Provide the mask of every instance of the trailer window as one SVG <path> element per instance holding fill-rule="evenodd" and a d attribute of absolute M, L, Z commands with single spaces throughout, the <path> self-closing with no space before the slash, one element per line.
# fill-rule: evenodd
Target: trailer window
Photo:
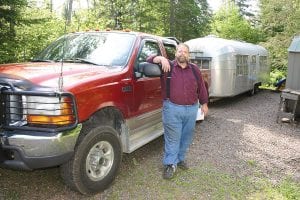
<path fill-rule="evenodd" d="M 211 68 L 211 64 L 212 58 L 210 57 L 203 57 L 203 52 L 198 52 L 198 51 L 196 52 L 190 52 L 190 61 L 195 64 L 201 69 L 209 69 Z"/>
<path fill-rule="evenodd" d="M 255 64 L 256 62 L 256 57 L 257 56 L 253 55 L 251 57 L 251 64 Z"/>
<path fill-rule="evenodd" d="M 248 55 L 236 55 L 236 73 L 237 77 L 239 75 L 248 75 Z"/>
<path fill-rule="evenodd" d="M 201 69 L 210 69 L 211 63 L 211 58 L 198 58 L 194 59 L 190 59 L 191 62 L 195 64 Z"/>
<path fill-rule="evenodd" d="M 259 66 L 260 64 L 261 68 L 265 69 L 263 68 L 267 68 L 267 57 L 265 56 L 259 56 Z"/>

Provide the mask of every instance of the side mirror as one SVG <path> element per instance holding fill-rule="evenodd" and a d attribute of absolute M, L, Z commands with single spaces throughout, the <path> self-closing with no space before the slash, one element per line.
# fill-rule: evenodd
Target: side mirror
<path fill-rule="evenodd" d="M 162 72 L 161 68 L 158 64 L 154 64 L 146 62 L 143 62 L 138 65 L 138 71 L 148 77 L 160 77 L 162 74 Z"/>

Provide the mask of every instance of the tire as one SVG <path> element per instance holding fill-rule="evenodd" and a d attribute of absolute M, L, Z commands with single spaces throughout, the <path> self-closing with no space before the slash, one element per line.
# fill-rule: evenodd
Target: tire
<path fill-rule="evenodd" d="M 121 145 L 119 140 L 117 131 L 109 126 L 98 126 L 100 127 L 93 128 L 83 137 L 79 138 L 79 140 L 75 149 L 74 155 L 71 160 L 61 166 L 61 175 L 65 182 L 71 189 L 76 190 L 82 194 L 89 195 L 97 193 L 107 189 L 114 180 L 117 174 L 120 164 L 122 157 L 122 152 Z"/>
<path fill-rule="evenodd" d="M 252 89 L 248 92 L 249 96 L 252 96 L 258 93 L 259 91 L 259 86 L 255 84 Z"/>
<path fill-rule="evenodd" d="M 253 96 L 255 93 L 255 85 L 248 93 L 249 96 Z"/>

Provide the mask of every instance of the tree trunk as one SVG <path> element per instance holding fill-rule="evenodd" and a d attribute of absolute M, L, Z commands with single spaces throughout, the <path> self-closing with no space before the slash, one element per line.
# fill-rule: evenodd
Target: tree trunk
<path fill-rule="evenodd" d="M 174 35 L 175 29 L 175 1 L 177 0 L 170 0 L 170 22 L 169 35 L 172 36 Z"/>
<path fill-rule="evenodd" d="M 11 17 L 13 18 L 10 18 L 9 22 L 10 32 L 10 36 L 14 37 L 16 36 L 15 25 L 15 18 Z M 10 7 L 11 13 L 13 13 L 15 9 L 15 5 L 13 4 L 11 4 Z"/>
<path fill-rule="evenodd" d="M 66 17 L 67 25 L 70 25 L 71 24 L 72 10 L 73 0 L 68 0 L 67 4 L 66 13 Z"/>
<path fill-rule="evenodd" d="M 49 1 L 50 5 L 49 6 L 51 14 L 53 11 L 53 0 L 50 0 L 50 3 Z"/>

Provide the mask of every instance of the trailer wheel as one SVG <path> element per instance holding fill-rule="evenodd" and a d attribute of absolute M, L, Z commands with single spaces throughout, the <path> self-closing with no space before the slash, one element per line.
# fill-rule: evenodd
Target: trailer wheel
<path fill-rule="evenodd" d="M 101 126 L 92 129 L 83 137 L 79 139 L 73 158 L 69 162 L 62 165 L 61 168 L 61 175 L 65 182 L 71 189 L 76 190 L 83 194 L 94 194 L 102 191 L 109 187 L 109 186 L 114 180 L 120 165 L 122 154 L 121 145 L 118 138 L 116 130 L 109 126 Z"/>
<path fill-rule="evenodd" d="M 259 89 L 259 87 L 256 83 L 251 90 L 249 92 L 249 96 L 252 96 L 258 93 Z"/>

